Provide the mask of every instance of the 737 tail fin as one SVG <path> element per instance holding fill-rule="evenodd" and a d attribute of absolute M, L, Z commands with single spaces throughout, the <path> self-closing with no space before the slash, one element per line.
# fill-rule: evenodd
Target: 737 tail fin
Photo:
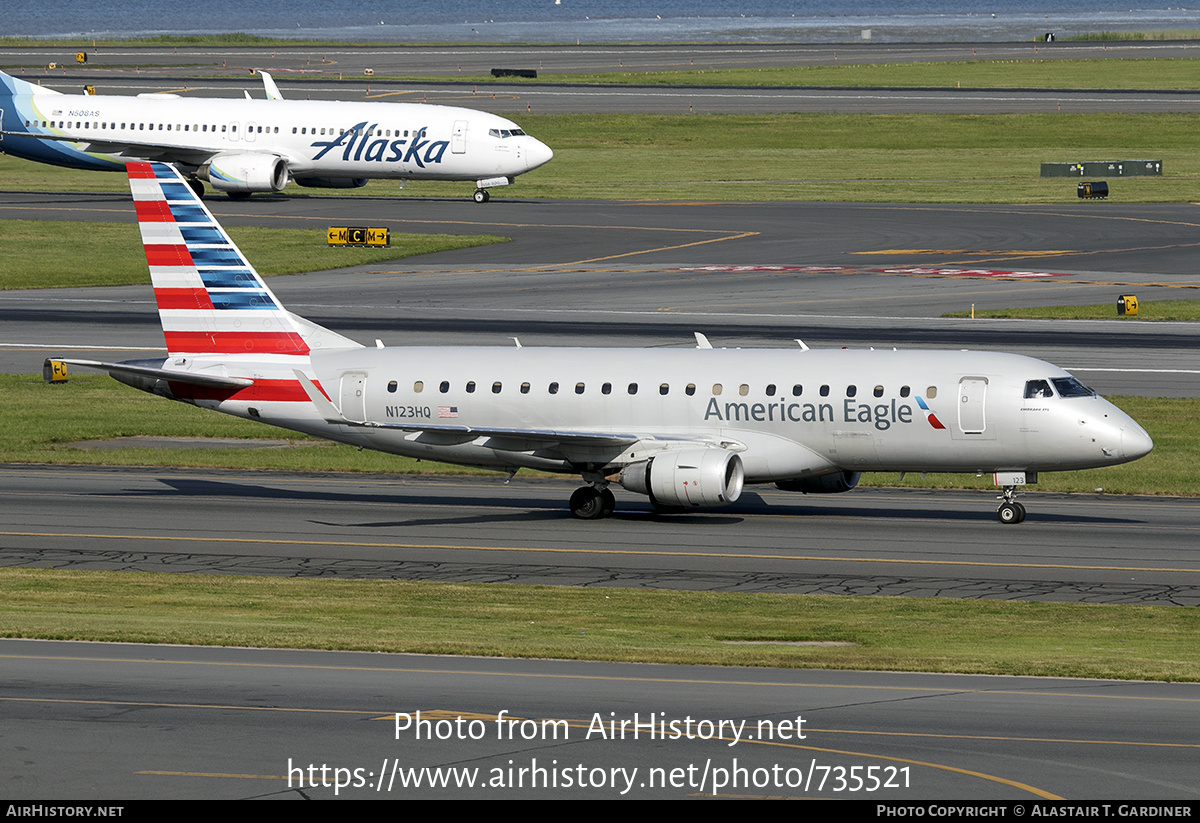
<path fill-rule="evenodd" d="M 305 338 L 320 332 L 340 339 L 334 347 L 359 345 L 292 315 L 281 304 L 185 180 L 172 166 L 160 163 L 135 162 L 126 166 L 168 351 L 174 354 L 266 354 L 307 355 L 311 347 Z"/>

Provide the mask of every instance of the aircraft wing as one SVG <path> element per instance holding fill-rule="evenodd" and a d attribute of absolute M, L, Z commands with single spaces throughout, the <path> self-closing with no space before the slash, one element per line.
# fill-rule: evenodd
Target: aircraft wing
<path fill-rule="evenodd" d="M 605 447 L 622 448 L 650 438 L 635 433 L 621 433 L 475 426 L 427 423 L 399 423 L 350 420 L 342 415 L 323 392 L 302 371 L 294 370 L 295 375 L 323 418 L 330 423 L 368 428 L 378 428 L 412 432 L 425 432 L 445 435 L 464 442 L 482 436 L 514 438 L 539 447 L 571 445 L 582 447 Z"/>
<path fill-rule="evenodd" d="M 131 140 L 110 141 L 51 134 L 35 134 L 5 130 L 0 132 L 3 137 L 11 137 L 77 144 L 84 147 L 83 152 L 118 155 L 132 151 L 130 159 L 143 159 L 162 162 L 173 162 L 191 166 L 200 166 L 219 152 L 211 148 L 192 146 L 166 146 L 159 143 Z"/>

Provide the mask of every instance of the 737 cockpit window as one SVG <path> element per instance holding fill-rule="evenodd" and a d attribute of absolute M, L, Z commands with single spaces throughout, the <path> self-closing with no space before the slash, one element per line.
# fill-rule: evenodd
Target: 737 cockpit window
<path fill-rule="evenodd" d="M 1029 380 L 1026 384 L 1024 394 L 1024 398 L 1028 399 L 1033 398 L 1052 397 L 1053 393 L 1047 380 Z"/>
<path fill-rule="evenodd" d="M 1053 378 L 1052 381 L 1059 395 L 1065 398 L 1087 396 L 1094 396 L 1095 392 L 1073 377 L 1066 377 L 1064 378 Z"/>

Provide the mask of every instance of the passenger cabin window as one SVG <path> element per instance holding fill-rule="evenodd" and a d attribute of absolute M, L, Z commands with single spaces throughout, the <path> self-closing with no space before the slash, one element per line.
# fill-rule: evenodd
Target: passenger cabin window
<path fill-rule="evenodd" d="M 576 384 L 575 388 L 575 392 L 578 396 L 584 394 L 585 388 L 585 384 L 581 382 Z"/>
<path fill-rule="evenodd" d="M 689 384 L 685 388 L 685 394 L 688 396 L 695 396 L 696 388 L 695 384 Z"/>
<path fill-rule="evenodd" d="M 413 389 L 414 393 L 421 393 L 423 390 L 423 381 L 416 381 L 413 385 Z"/>
<path fill-rule="evenodd" d="M 827 385 L 822 385 L 819 390 L 820 396 L 825 397 L 829 396 L 830 387 Z"/>
<path fill-rule="evenodd" d="M 492 384 L 492 393 L 497 394 L 501 393 L 502 389 L 502 383 L 498 381 Z"/>
<path fill-rule="evenodd" d="M 909 386 L 906 385 L 901 387 L 900 392 L 900 396 L 905 398 L 910 396 L 911 390 Z"/>
<path fill-rule="evenodd" d="M 390 393 L 395 393 L 398 388 L 398 382 L 392 379 L 387 385 L 387 391 Z"/>
<path fill-rule="evenodd" d="M 749 388 L 748 384 L 741 384 L 739 387 L 738 392 L 740 396 L 747 396 L 749 393 Z"/>
<path fill-rule="evenodd" d="M 881 384 L 874 387 L 873 392 L 874 397 L 879 398 L 883 396 L 884 392 L 884 388 Z"/>
<path fill-rule="evenodd" d="M 530 383 L 526 382 L 522 382 L 520 389 L 521 394 L 528 394 L 530 390 Z"/>
<path fill-rule="evenodd" d="M 714 396 L 718 396 L 722 394 L 723 386 L 719 383 L 715 383 L 712 388 L 712 393 Z"/>
<path fill-rule="evenodd" d="M 926 391 L 926 397 L 930 399 L 936 398 L 937 394 L 937 388 L 934 386 L 929 386 Z"/>
<path fill-rule="evenodd" d="M 476 385 L 475 381 L 468 381 L 466 385 L 466 393 L 475 393 Z"/>
<path fill-rule="evenodd" d="M 638 391 L 638 383 L 630 383 L 627 390 L 629 395 L 636 395 Z"/>
<path fill-rule="evenodd" d="M 851 385 L 846 387 L 846 396 L 850 398 L 856 397 L 857 389 L 855 385 Z"/>
<path fill-rule="evenodd" d="M 603 395 L 607 395 L 611 394 L 612 388 L 612 384 L 607 382 L 602 385 L 601 391 Z"/>
<path fill-rule="evenodd" d="M 669 384 L 664 383 L 660 385 L 659 389 L 660 395 L 666 396 L 669 392 Z"/>
<path fill-rule="evenodd" d="M 1028 380 L 1025 386 L 1024 398 L 1028 399 L 1035 398 L 1052 397 L 1053 395 L 1049 382 L 1045 380 Z"/>
<path fill-rule="evenodd" d="M 765 392 L 767 396 L 773 397 L 776 392 L 776 388 L 775 384 L 768 384 L 766 387 Z"/>
<path fill-rule="evenodd" d="M 802 385 L 797 384 L 792 387 L 792 396 L 797 397 L 802 396 Z"/>
<path fill-rule="evenodd" d="M 450 383 L 447 381 L 442 381 L 439 386 L 439 391 L 444 394 L 448 392 L 450 388 Z"/>
<path fill-rule="evenodd" d="M 554 395 L 558 393 L 559 388 L 559 384 L 556 382 L 551 382 L 548 387 L 548 394 Z"/>

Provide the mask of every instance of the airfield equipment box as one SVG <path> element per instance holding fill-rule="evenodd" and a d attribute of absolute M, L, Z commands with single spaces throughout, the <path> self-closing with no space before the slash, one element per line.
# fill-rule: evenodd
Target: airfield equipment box
<path fill-rule="evenodd" d="M 1138 311 L 1138 302 L 1136 296 L 1132 295 L 1122 295 L 1118 297 L 1117 305 L 1118 315 L 1127 316 L 1137 315 Z"/>
<path fill-rule="evenodd" d="M 1095 182 L 1082 182 L 1077 185 L 1077 194 L 1080 199 L 1100 199 L 1107 198 L 1109 191 L 1108 183 L 1104 181 L 1097 181 Z"/>
<path fill-rule="evenodd" d="M 491 75 L 496 78 L 505 77 L 517 77 L 537 79 L 537 70 L 531 69 L 518 69 L 492 68 Z"/>
<path fill-rule="evenodd" d="M 1061 177 L 1110 176 L 1162 176 L 1162 162 L 1158 160 L 1129 160 L 1125 161 L 1093 161 L 1078 163 L 1042 163 L 1040 177 Z"/>

